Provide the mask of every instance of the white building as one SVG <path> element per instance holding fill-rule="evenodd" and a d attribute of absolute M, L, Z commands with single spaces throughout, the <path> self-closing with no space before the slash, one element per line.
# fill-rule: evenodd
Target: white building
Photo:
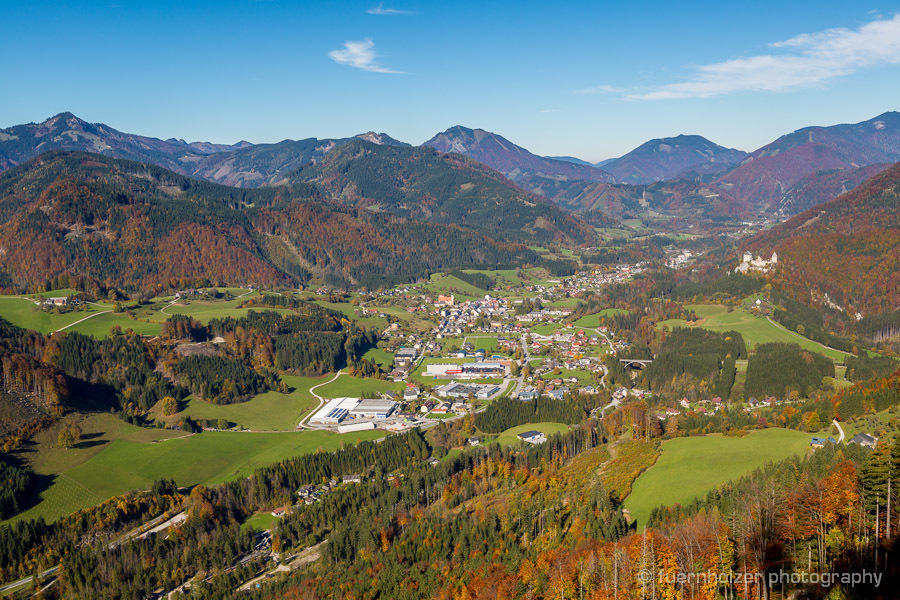
<path fill-rule="evenodd" d="M 371 399 L 365 399 L 358 402 L 356 406 L 349 411 L 351 417 L 361 419 L 386 419 L 394 412 L 397 406 L 397 402 L 389 400 Z"/>
<path fill-rule="evenodd" d="M 355 408 L 359 403 L 359 398 L 351 398 L 344 397 L 332 399 L 325 403 L 310 419 L 310 424 L 331 425 L 337 425 L 347 417 L 351 410 Z"/>

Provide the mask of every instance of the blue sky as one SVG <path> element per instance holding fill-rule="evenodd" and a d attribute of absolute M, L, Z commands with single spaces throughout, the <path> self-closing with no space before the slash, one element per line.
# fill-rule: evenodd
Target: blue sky
<path fill-rule="evenodd" d="M 58 2 L 0 0 L 4 24 L 0 47 L 0 127 L 40 120 L 65 110 L 124 131 L 191 140 L 273 142 L 287 138 L 342 137 L 373 129 L 416 144 L 455 124 L 486 128 L 541 154 L 570 154 L 594 161 L 623 153 L 650 138 L 697 132 L 723 145 L 751 150 L 804 125 L 860 121 L 900 107 L 900 13 L 895 2 L 557 2 L 348 2 L 107 0 Z"/>

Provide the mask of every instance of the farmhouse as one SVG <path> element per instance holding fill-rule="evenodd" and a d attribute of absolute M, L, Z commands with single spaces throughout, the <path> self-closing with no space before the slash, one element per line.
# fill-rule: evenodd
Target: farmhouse
<path fill-rule="evenodd" d="M 872 449 L 876 447 L 878 439 L 870 434 L 863 433 L 859 433 L 852 438 L 849 442 L 851 444 L 855 444 Z"/>
<path fill-rule="evenodd" d="M 822 437 L 812 437 L 809 445 L 813 448 L 818 449 L 823 447 L 827 444 L 832 444 L 836 443 L 833 437 L 826 438 Z"/>

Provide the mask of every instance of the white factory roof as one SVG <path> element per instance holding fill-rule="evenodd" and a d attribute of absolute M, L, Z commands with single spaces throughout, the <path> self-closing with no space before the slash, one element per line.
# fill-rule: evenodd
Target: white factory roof
<path fill-rule="evenodd" d="M 311 422 L 322 422 L 326 420 L 335 420 L 339 421 L 345 417 L 349 411 L 355 408 L 359 402 L 359 398 L 351 398 L 343 397 L 328 400 L 310 419 Z"/>

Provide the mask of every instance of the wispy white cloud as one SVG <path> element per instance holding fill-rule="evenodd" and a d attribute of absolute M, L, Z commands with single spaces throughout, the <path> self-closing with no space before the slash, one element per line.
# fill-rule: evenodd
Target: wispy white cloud
<path fill-rule="evenodd" d="M 706 98 L 741 92 L 781 92 L 823 84 L 835 78 L 852 74 L 858 70 L 879 65 L 900 64 L 900 13 L 890 18 L 876 19 L 856 29 L 838 28 L 812 33 L 801 34 L 787 40 L 769 44 L 774 52 L 699 66 L 694 74 L 683 82 L 671 83 L 646 91 L 625 93 L 626 98 L 640 100 L 656 100 L 694 98 Z"/>
<path fill-rule="evenodd" d="M 375 50 L 375 46 L 372 40 L 368 38 L 360 41 L 345 41 L 343 48 L 330 51 L 327 55 L 336 63 L 345 65 L 372 72 L 381 73 L 398 74 L 402 72 L 381 65 L 376 62 L 377 56 Z"/>
<path fill-rule="evenodd" d="M 379 4 L 379 5 L 372 7 L 367 10 L 367 13 L 371 15 L 387 16 L 404 15 L 408 15 L 412 14 L 412 11 L 405 10 L 393 8 L 386 8 L 383 4 Z"/>
<path fill-rule="evenodd" d="M 561 112 L 561 110 L 557 108 L 545 108 L 538 111 L 541 113 L 548 114 L 553 113 L 557 113 Z"/>
<path fill-rule="evenodd" d="M 626 88 L 609 85 L 598 85 L 576 90 L 575 93 L 581 95 L 593 95 L 614 94 L 618 94 L 626 92 Z"/>

